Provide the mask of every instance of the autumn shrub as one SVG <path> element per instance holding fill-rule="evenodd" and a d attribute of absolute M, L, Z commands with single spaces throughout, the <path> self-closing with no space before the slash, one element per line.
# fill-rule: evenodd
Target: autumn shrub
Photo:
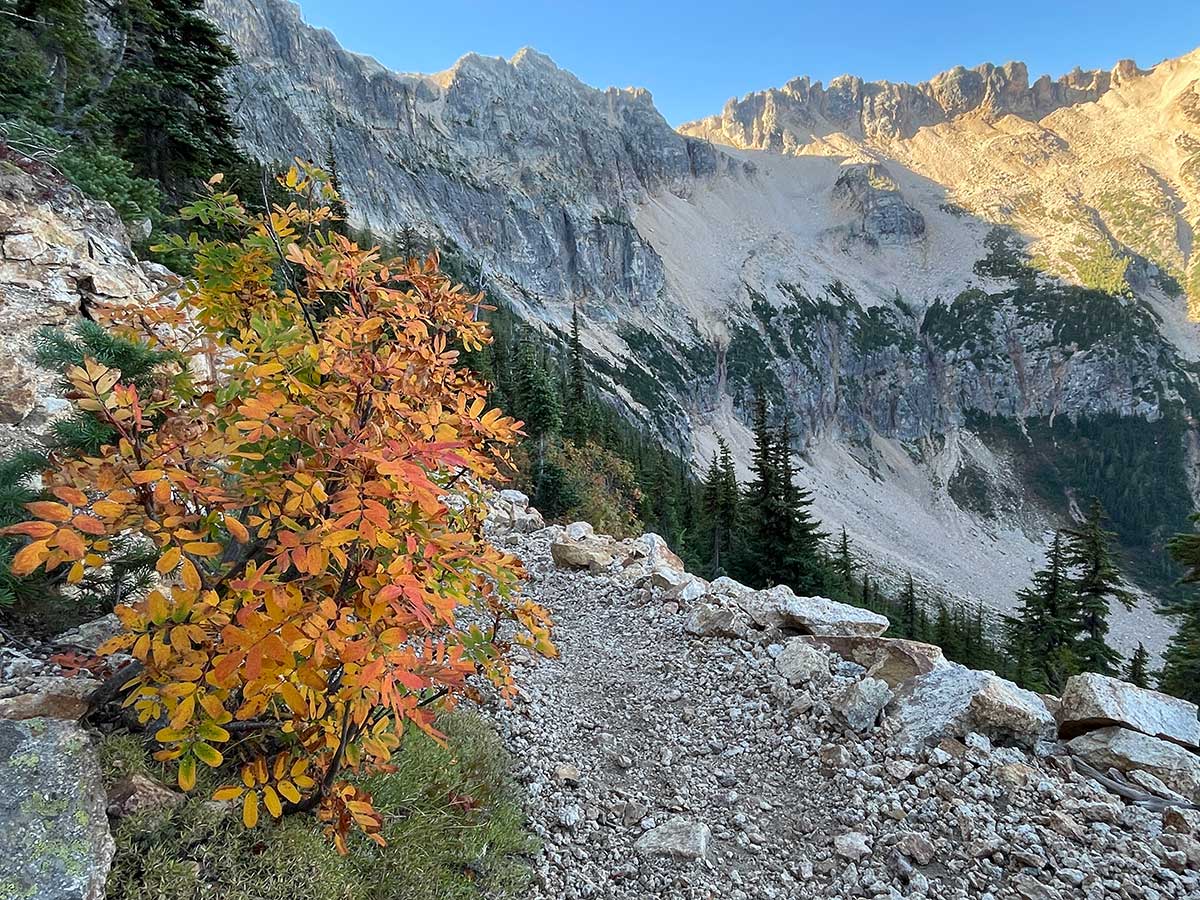
<path fill-rule="evenodd" d="M 67 370 L 73 404 L 112 433 L 98 452 L 59 448 L 41 477 L 50 498 L 25 504 L 32 518 L 5 530 L 30 539 L 11 559 L 16 575 L 66 569 L 68 582 L 83 583 L 119 544 L 136 538 L 153 548 L 160 582 L 140 599 L 116 608 L 124 631 L 101 651 L 134 656 L 125 699 L 161 745 L 156 758 L 173 763 L 182 790 L 196 786 L 198 768 L 238 767 L 238 778 L 213 796 L 239 802 L 245 826 L 296 811 L 314 811 L 341 852 L 354 825 L 382 844 L 382 822 L 359 778 L 388 768 L 410 727 L 436 735 L 433 716 L 484 678 L 505 695 L 514 690 L 507 658 L 514 644 L 551 654 L 546 611 L 519 596 L 520 566 L 483 539 L 485 485 L 497 477 L 521 424 L 485 407 L 486 387 L 459 365 L 457 347 L 475 351 L 490 339 L 476 313 L 482 302 L 439 273 L 436 259 L 389 264 L 335 232 L 331 207 L 337 196 L 321 171 L 299 163 L 281 182 L 294 199 L 265 215 L 253 214 L 214 177 L 208 193 L 182 213 L 228 239 L 174 238 L 170 250 L 193 258 L 193 274 L 180 299 L 102 311 L 118 334 L 166 352 L 151 378 L 131 381 L 117 368 L 90 357 Z"/>

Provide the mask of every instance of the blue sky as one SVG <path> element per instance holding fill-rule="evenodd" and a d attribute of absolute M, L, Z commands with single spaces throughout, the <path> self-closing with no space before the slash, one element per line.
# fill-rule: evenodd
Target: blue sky
<path fill-rule="evenodd" d="M 1056 77 L 1074 67 L 1110 68 L 1117 59 L 1130 57 L 1144 67 L 1200 46 L 1200 0 L 1159 0 L 1136 2 L 1061 0 L 952 0 L 948 2 L 854 2 L 669 0 L 588 2 L 504 0 L 428 0 L 419 4 L 394 0 L 300 0 L 306 21 L 332 30 L 347 48 L 374 56 L 389 67 L 410 72 L 440 72 L 468 51 L 509 57 L 524 45 L 534 46 L 590 84 L 600 87 L 637 85 L 651 89 L 659 109 L 673 125 L 719 111 L 729 97 L 777 85 L 803 73 L 823 81 L 848 72 L 870 80 L 919 81 L 956 64 L 1024 60 L 1033 79 L 1044 72 Z"/>

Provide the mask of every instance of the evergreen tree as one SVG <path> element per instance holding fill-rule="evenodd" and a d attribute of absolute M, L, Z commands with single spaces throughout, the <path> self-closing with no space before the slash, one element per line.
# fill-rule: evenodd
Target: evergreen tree
<path fill-rule="evenodd" d="M 723 438 L 718 437 L 718 450 L 714 453 L 702 486 L 702 510 L 705 520 L 701 533 L 705 534 L 708 554 L 706 568 L 712 578 L 722 576 L 729 561 L 732 548 L 733 536 L 737 529 L 738 505 L 738 487 L 730 450 Z"/>
<path fill-rule="evenodd" d="M 848 599 L 853 596 L 854 580 L 854 573 L 858 567 L 855 562 L 846 528 L 843 525 L 837 550 L 834 559 L 834 568 L 836 575 L 838 588 L 843 598 Z"/>
<path fill-rule="evenodd" d="M 1193 702 L 1200 703 L 1200 594 L 1193 592 L 1163 603 L 1158 612 L 1176 622 L 1177 628 L 1163 656 L 1164 665 L 1158 680 L 1158 688 Z M 1200 533 L 1194 531 L 1175 535 L 1167 547 L 1174 560 L 1185 567 L 1184 584 L 1193 586 L 1200 582 Z M 1191 516 L 1193 524 L 1200 522 L 1200 514 Z"/>
<path fill-rule="evenodd" d="M 335 125 L 331 122 L 331 132 L 326 142 L 325 155 L 323 166 L 330 179 L 330 184 L 338 194 L 330 204 L 330 209 L 335 218 L 330 229 L 346 237 L 350 237 L 349 209 L 343 193 L 335 145 Z M 371 240 L 359 242 L 361 246 L 372 246 L 375 242 Z"/>
<path fill-rule="evenodd" d="M 1126 680 L 1137 687 L 1144 688 L 1149 687 L 1149 653 L 1140 641 L 1132 656 L 1126 674 Z"/>
<path fill-rule="evenodd" d="M 1075 653 L 1079 664 L 1084 671 L 1113 675 L 1119 671 L 1120 655 L 1107 642 L 1111 601 L 1115 600 L 1131 610 L 1135 597 L 1125 588 L 1110 547 L 1114 534 L 1103 529 L 1104 513 L 1098 500 L 1094 500 L 1083 525 L 1067 532 L 1066 562 L 1076 573 L 1071 582 L 1074 598 L 1075 622 L 1080 636 L 1076 641 Z"/>
<path fill-rule="evenodd" d="M 821 594 L 827 587 L 828 570 L 822 543 L 828 535 L 820 530 L 819 523 L 811 513 L 812 497 L 811 492 L 796 487 L 792 458 L 790 426 L 785 418 L 776 447 L 777 459 L 775 464 L 777 493 L 771 505 L 779 551 L 777 563 L 778 581 L 788 585 L 801 595 Z"/>
<path fill-rule="evenodd" d="M 919 640 L 924 638 L 924 632 L 921 626 L 920 607 L 916 594 L 913 579 L 910 571 L 907 576 L 905 585 L 901 600 L 902 617 L 901 624 L 903 631 L 903 636 L 908 639 Z"/>
<path fill-rule="evenodd" d="M 568 348 L 568 362 L 564 392 L 565 406 L 565 430 L 568 436 L 578 444 L 587 440 L 592 429 L 591 410 L 587 395 L 587 376 L 580 331 L 579 309 L 576 305 L 572 311 L 572 317 Z"/>
<path fill-rule="evenodd" d="M 1016 662 L 1022 684 L 1036 690 L 1061 693 L 1068 676 L 1079 671 L 1073 649 L 1078 627 L 1076 605 L 1067 567 L 1067 558 L 1061 534 L 1056 531 L 1047 556 L 1046 567 L 1034 574 L 1031 585 L 1017 594 L 1018 604 L 1016 616 L 1008 618 L 1006 628 L 1009 652 Z"/>
<path fill-rule="evenodd" d="M 751 458 L 752 479 L 746 490 L 744 524 L 740 537 L 738 559 L 738 578 L 751 586 L 769 586 L 778 582 L 772 550 L 781 537 L 777 529 L 778 517 L 777 512 L 778 480 L 774 437 L 768 423 L 768 407 L 764 392 L 760 388 L 755 394 L 753 431 L 755 442 Z"/>

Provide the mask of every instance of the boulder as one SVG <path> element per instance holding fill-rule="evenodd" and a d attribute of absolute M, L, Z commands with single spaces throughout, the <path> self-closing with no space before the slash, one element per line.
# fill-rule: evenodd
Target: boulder
<path fill-rule="evenodd" d="M 665 856 L 685 860 L 700 860 L 708 855 L 711 832 L 707 825 L 676 816 L 661 825 L 646 832 L 635 841 L 634 848 L 640 854 L 646 856 Z"/>
<path fill-rule="evenodd" d="M 860 734 L 864 734 L 874 728 L 880 714 L 893 697 L 893 692 L 886 682 L 878 678 L 868 677 L 844 687 L 830 699 L 831 708 L 842 718 L 851 729 Z"/>
<path fill-rule="evenodd" d="M 825 635 L 821 636 L 805 636 L 798 639 L 820 647 L 824 647 L 845 659 L 856 663 L 867 669 L 870 676 L 883 680 L 891 688 L 920 675 L 926 674 L 947 663 L 941 649 L 935 645 L 914 641 L 881 637 L 854 635 Z"/>
<path fill-rule="evenodd" d="M 794 686 L 817 680 L 827 680 L 830 675 L 830 661 L 825 652 L 799 639 L 790 639 L 775 659 L 776 669 Z"/>
<path fill-rule="evenodd" d="M 819 597 L 798 597 L 786 586 L 780 585 L 745 596 L 738 601 L 760 628 L 773 632 L 787 632 L 804 635 L 848 635 L 877 636 L 882 634 L 890 624 L 887 618 L 867 610 Z"/>
<path fill-rule="evenodd" d="M 38 676 L 30 679 L 24 692 L 0 700 L 0 719 L 18 720 L 43 718 L 77 720 L 88 711 L 88 698 L 100 685 L 100 681 L 85 677 Z"/>
<path fill-rule="evenodd" d="M 1200 757 L 1175 743 L 1118 726 L 1109 726 L 1077 736 L 1067 743 L 1068 750 L 1102 773 L 1113 767 L 1124 773 L 1141 770 L 1154 776 L 1169 788 L 1196 803 L 1200 803 Z"/>
<path fill-rule="evenodd" d="M 746 635 L 748 628 L 744 615 L 737 610 L 708 603 L 700 603 L 692 610 L 684 624 L 684 629 L 687 633 L 701 637 L 713 637 L 740 638 Z"/>
<path fill-rule="evenodd" d="M 888 709 L 888 717 L 895 726 L 895 741 L 902 752 L 915 753 L 919 748 L 947 736 L 961 738 L 973 730 L 994 739 L 1029 747 L 1054 737 L 1056 722 L 1038 695 L 992 673 L 975 671 L 954 663 L 948 663 L 901 685 Z"/>
<path fill-rule="evenodd" d="M 1058 715 L 1060 736 L 1068 740 L 1085 732 L 1117 725 L 1194 748 L 1200 748 L 1200 719 L 1197 715 L 1197 705 L 1156 691 L 1140 688 L 1117 679 L 1094 673 L 1071 676 L 1061 697 L 1061 707 Z"/>
<path fill-rule="evenodd" d="M 106 880 L 115 848 L 109 829 L 101 773 L 94 748 L 87 733 L 73 722 L 49 719 L 33 719 L 22 721 L 0 720 L 0 856 L 4 861 L 4 874 L 0 881 L 5 897 L 45 900 L 103 900 Z"/>
<path fill-rule="evenodd" d="M 735 599 L 749 596 L 756 591 L 727 576 L 720 576 L 709 583 L 709 593 L 716 596 Z"/>
<path fill-rule="evenodd" d="M 556 565 L 563 568 L 599 570 L 608 568 L 614 560 L 613 547 L 611 540 L 607 538 L 589 534 L 572 539 L 569 525 L 565 539 L 556 540 L 551 543 L 551 555 Z"/>
<path fill-rule="evenodd" d="M 670 548 L 664 538 L 654 533 L 646 533 L 630 542 L 630 550 L 623 563 L 625 567 L 639 562 L 644 564 L 651 573 L 663 571 L 685 572 L 686 568 L 682 560 Z"/>

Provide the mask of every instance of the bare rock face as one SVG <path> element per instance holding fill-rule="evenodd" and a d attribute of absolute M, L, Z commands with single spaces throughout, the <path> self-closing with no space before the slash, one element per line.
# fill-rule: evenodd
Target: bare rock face
<path fill-rule="evenodd" d="M 139 263 L 132 254 L 126 230 L 110 206 L 91 201 L 50 172 L 0 162 L 0 441 L 9 449 L 36 447 L 54 419 L 68 407 L 58 393 L 57 374 L 40 369 L 32 359 L 34 335 L 43 327 L 69 325 L 95 303 L 135 303 L 173 285 L 177 280 L 158 265 Z"/>
<path fill-rule="evenodd" d="M 0 720 L 0 823 L 0 859 L 4 859 L 2 884 L 6 897 L 46 900 L 103 900 L 106 880 L 115 845 L 109 831 L 100 769 L 88 735 L 75 723 L 52 719 L 32 719 L 24 721 Z"/>
<path fill-rule="evenodd" d="M 877 243 L 910 243 L 920 239 L 925 233 L 925 221 L 922 215 L 904 199 L 897 184 L 884 166 L 877 164 L 852 164 L 844 167 L 833 188 L 833 197 L 857 217 L 853 233 L 864 236 Z"/>
<path fill-rule="evenodd" d="M 1070 677 L 1063 693 L 1061 708 L 1058 715 L 1060 735 L 1065 739 L 1108 726 L 1117 725 L 1187 746 L 1193 749 L 1200 748 L 1200 723 L 1196 704 L 1152 690 L 1139 688 L 1117 679 L 1094 673 L 1087 673 Z"/>
<path fill-rule="evenodd" d="M 1070 751 L 1101 772 L 1114 768 L 1126 773 L 1136 770 L 1148 772 L 1167 786 L 1195 803 L 1200 803 L 1200 757 L 1175 743 L 1117 726 L 1111 726 L 1083 734 L 1070 740 L 1067 745 Z"/>
<path fill-rule="evenodd" d="M 927 744 L 947 736 L 961 738 L 973 731 L 995 740 L 1007 741 L 1021 746 L 1032 747 L 1041 741 L 1054 739 L 1055 720 L 1038 695 L 991 673 L 972 670 L 956 664 L 947 664 L 918 677 L 900 687 L 886 714 L 896 728 L 895 742 L 903 752 L 912 753 Z"/>

